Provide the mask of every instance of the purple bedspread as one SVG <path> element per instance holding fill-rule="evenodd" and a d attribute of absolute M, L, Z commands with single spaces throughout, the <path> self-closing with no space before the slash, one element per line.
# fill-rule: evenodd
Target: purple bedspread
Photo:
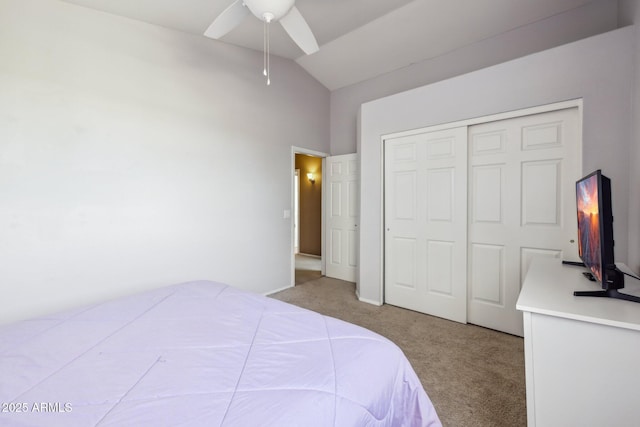
<path fill-rule="evenodd" d="M 75 310 L 0 327 L 0 426 L 373 426 L 441 426 L 436 413 L 412 368 L 399 348 L 388 340 L 366 329 L 275 300 L 212 282 L 199 281 L 176 285 Z"/>

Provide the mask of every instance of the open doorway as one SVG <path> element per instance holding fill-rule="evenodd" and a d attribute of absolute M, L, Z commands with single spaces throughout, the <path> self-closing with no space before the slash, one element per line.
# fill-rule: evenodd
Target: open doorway
<path fill-rule="evenodd" d="M 326 154 L 296 147 L 292 147 L 291 180 L 293 213 L 292 240 L 292 265 L 291 284 L 296 285 L 322 277 L 324 273 L 324 247 L 323 186 L 323 165 Z"/>
<path fill-rule="evenodd" d="M 295 166 L 297 178 L 294 183 L 294 188 L 297 187 L 297 192 L 294 191 L 294 231 L 297 244 L 297 252 L 294 244 L 295 260 L 295 286 L 322 277 L 321 272 L 322 249 L 322 157 L 300 153 L 295 153 Z"/>

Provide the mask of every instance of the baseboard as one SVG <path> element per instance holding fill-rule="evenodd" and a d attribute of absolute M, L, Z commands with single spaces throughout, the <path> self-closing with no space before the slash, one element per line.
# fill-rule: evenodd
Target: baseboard
<path fill-rule="evenodd" d="M 359 293 L 356 290 L 356 295 L 359 301 L 362 302 L 377 306 L 382 306 L 383 304 L 377 301 L 372 300 L 360 297 Z"/>
<path fill-rule="evenodd" d="M 279 292 L 295 287 L 293 285 L 290 285 L 274 290 L 263 293 L 264 296 L 268 296 Z"/>

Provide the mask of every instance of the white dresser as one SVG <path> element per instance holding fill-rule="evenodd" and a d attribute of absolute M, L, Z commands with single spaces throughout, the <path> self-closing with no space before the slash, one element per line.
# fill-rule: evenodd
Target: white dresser
<path fill-rule="evenodd" d="M 581 274 L 586 268 L 562 265 L 559 259 L 537 258 L 532 261 L 515 307 L 523 312 L 528 425 L 537 427 L 640 426 L 640 303 L 603 298 L 573 296 L 574 290 L 600 290 L 600 284 L 589 280 Z M 625 275 L 625 287 L 621 292 L 640 296 L 640 282 Z"/>

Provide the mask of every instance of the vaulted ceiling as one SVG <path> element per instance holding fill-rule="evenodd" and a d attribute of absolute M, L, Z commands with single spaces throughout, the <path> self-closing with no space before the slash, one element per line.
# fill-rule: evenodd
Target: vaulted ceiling
<path fill-rule="evenodd" d="M 297 0 L 295 4 L 311 28 L 321 49 L 312 55 L 305 55 L 278 24 L 271 25 L 271 53 L 294 60 L 331 91 L 336 89 L 366 80 L 446 53 L 485 39 L 584 5 L 593 0 Z M 67 2 L 201 36 L 209 25 L 233 0 L 62 0 Z M 220 40 L 228 43 L 261 51 L 263 47 L 263 23 L 251 15 Z"/>

